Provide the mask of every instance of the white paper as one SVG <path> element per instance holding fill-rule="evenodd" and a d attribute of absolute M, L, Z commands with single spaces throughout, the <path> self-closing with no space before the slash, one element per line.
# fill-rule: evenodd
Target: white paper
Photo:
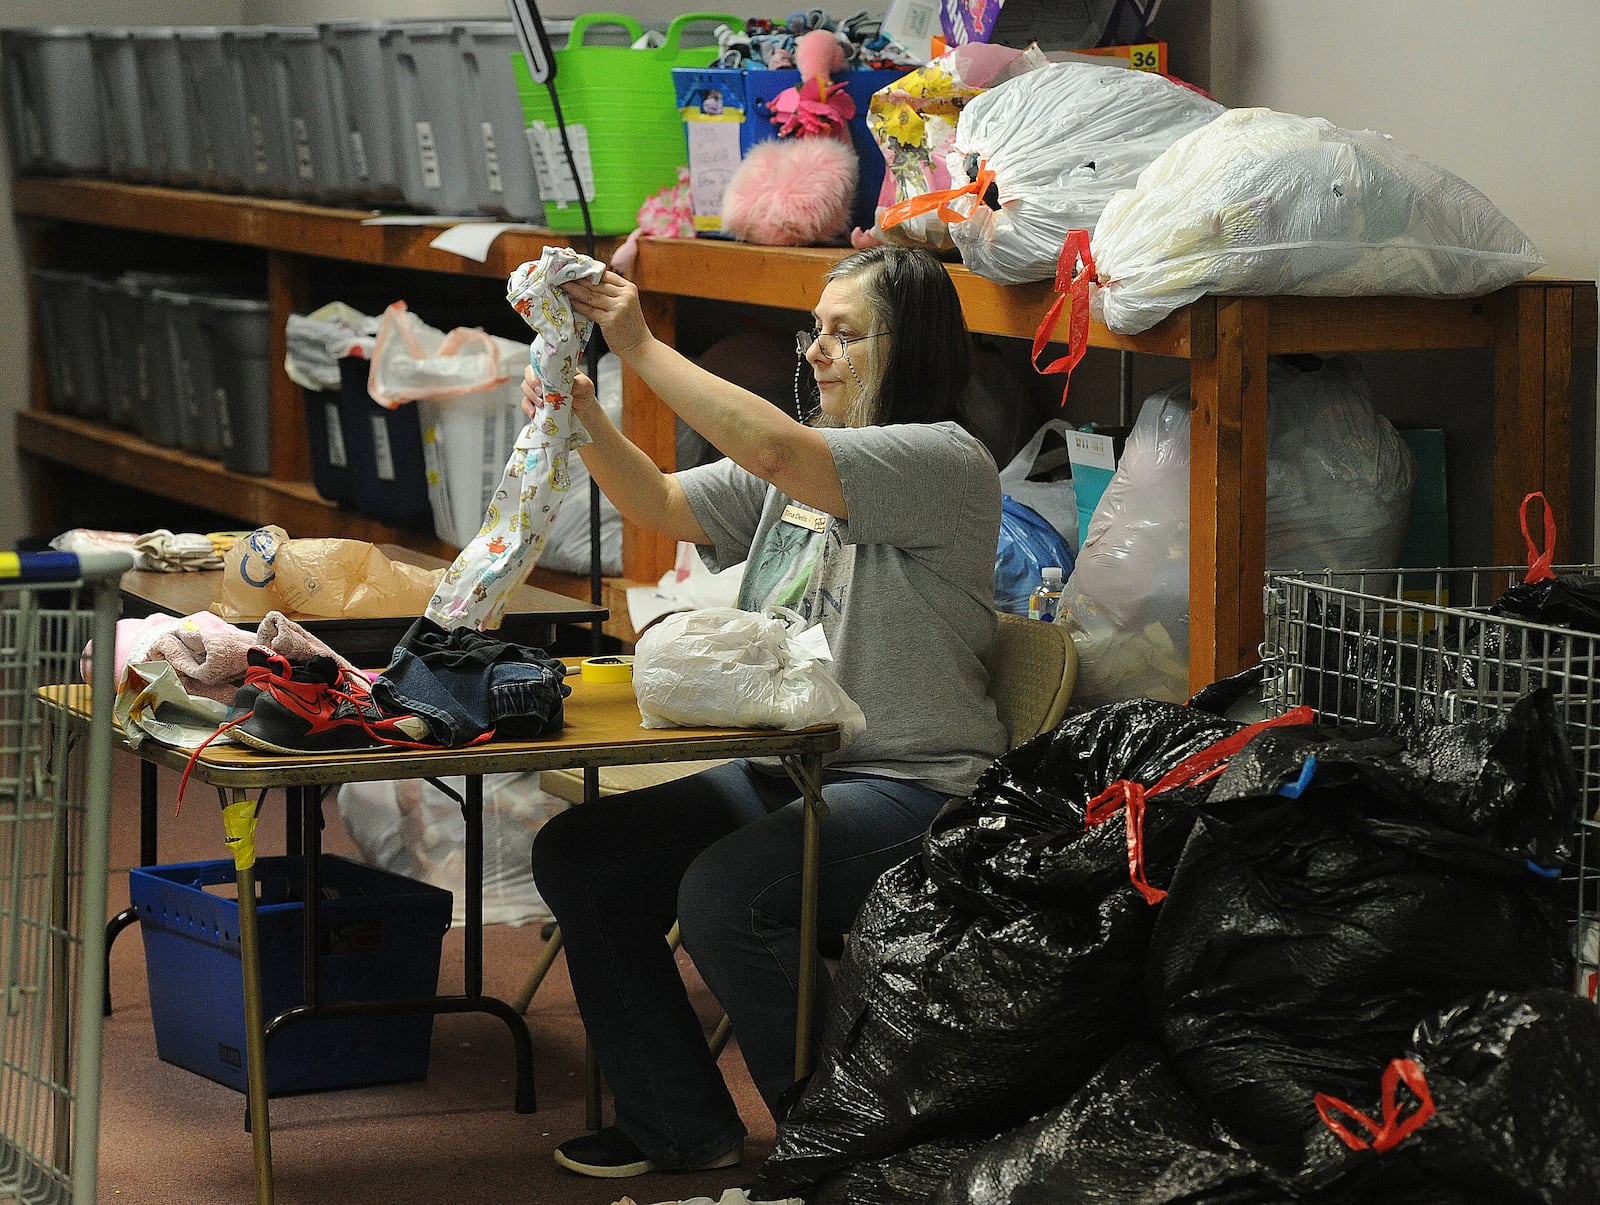
<path fill-rule="evenodd" d="M 477 223 L 451 226 L 430 242 L 430 246 L 439 250 L 453 253 L 480 263 L 486 261 L 494 241 L 507 230 L 533 228 L 522 223 Z"/>

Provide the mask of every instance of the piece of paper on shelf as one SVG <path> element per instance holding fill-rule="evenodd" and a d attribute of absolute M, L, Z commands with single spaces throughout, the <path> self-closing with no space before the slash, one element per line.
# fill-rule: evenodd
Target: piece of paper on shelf
<path fill-rule="evenodd" d="M 524 223 L 479 223 L 454 226 L 444 231 L 429 244 L 434 248 L 457 254 L 481 263 L 486 261 L 491 247 L 502 232 L 514 229 L 533 229 Z"/>

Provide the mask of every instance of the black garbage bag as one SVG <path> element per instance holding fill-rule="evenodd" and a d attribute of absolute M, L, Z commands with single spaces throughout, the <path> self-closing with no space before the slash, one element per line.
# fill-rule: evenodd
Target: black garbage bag
<path fill-rule="evenodd" d="M 1319 1199 L 1389 1200 L 1394 1191 L 1419 1183 L 1453 1186 L 1469 1198 L 1504 1205 L 1591 1205 L 1600 1200 L 1600 1011 L 1591 1002 L 1559 990 L 1481 993 L 1421 1021 L 1407 1054 L 1386 1069 L 1379 1104 L 1362 1121 L 1347 1100 L 1320 1101 L 1331 1129 L 1337 1125 L 1353 1150 L 1340 1149 L 1321 1170 Z M 1360 1099 L 1372 1100 L 1371 1086 Z"/>
<path fill-rule="evenodd" d="M 962 1161 L 990 1140 L 989 1136 L 977 1137 L 956 1135 L 933 1140 L 882 1158 L 850 1164 L 830 1173 L 805 1193 L 805 1205 L 918 1205 L 929 1200 Z"/>
<path fill-rule="evenodd" d="M 1241 729 L 1237 723 L 1170 704 L 1139 700 L 1115 704 L 1076 716 L 990 765 L 970 798 L 950 803 L 933 824 L 922 853 L 881 876 L 856 918 L 824 1023 L 815 1073 L 783 1123 L 754 1188 L 769 1198 L 799 1195 L 830 1172 L 946 1136 L 998 1133 L 1067 1098 L 1118 1048 L 1146 1031 L 1142 986 L 1147 942 L 1156 911 L 1130 881 L 1127 831 L 1120 819 L 1085 828 L 1087 803 L 1111 783 L 1126 777 L 1153 783 L 1181 761 Z M 1144 813 L 1143 847 L 1146 878 L 1163 885 L 1182 847 L 1202 788 L 1156 795 Z"/>
<path fill-rule="evenodd" d="M 1312 1160 L 1311 1139 L 1321 1126 L 1312 1101 L 1319 1091 L 1347 1099 L 1366 1090 L 1421 1017 L 1485 989 L 1522 990 L 1558 986 L 1565 975 L 1562 901 L 1550 867 L 1534 861 L 1574 827 L 1576 796 L 1567 755 L 1551 766 L 1529 757 L 1530 748 L 1566 751 L 1548 694 L 1523 699 L 1509 712 L 1470 724 L 1389 732 L 1358 726 L 1265 732 L 1229 763 L 1182 854 L 1149 948 L 1150 997 L 1158 1033 L 1181 1080 L 1247 1149 L 1281 1173 L 1294 1173 Z M 1301 786 L 1297 799 L 1273 795 L 1289 783 Z M 1309 782 L 1301 783 L 1308 759 L 1315 759 Z"/>
<path fill-rule="evenodd" d="M 1289 1199 L 1285 1186 L 1247 1153 L 1228 1143 L 1207 1114 L 1165 1065 L 1159 1048 L 1143 1042 L 1122 1048 L 1070 1100 L 983 1146 L 956 1167 L 928 1205 L 1164 1205 L 1252 1205 Z"/>
<path fill-rule="evenodd" d="M 1490 613 L 1533 623 L 1566 627 L 1580 632 L 1600 633 L 1600 577 L 1583 575 L 1559 575 L 1539 581 L 1514 584 L 1501 594 L 1489 608 Z"/>

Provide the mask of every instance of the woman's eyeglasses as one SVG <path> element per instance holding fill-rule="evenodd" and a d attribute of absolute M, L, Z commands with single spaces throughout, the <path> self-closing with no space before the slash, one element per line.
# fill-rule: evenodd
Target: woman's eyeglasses
<path fill-rule="evenodd" d="M 858 336 L 845 336 L 813 330 L 801 330 L 796 332 L 796 351 L 803 358 L 815 342 L 819 355 L 825 360 L 831 362 L 845 357 L 849 344 L 881 336 L 889 332 L 879 332 Z"/>

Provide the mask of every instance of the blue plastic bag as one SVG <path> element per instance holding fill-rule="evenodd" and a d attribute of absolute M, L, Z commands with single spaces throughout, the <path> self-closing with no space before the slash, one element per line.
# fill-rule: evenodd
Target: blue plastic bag
<path fill-rule="evenodd" d="M 1027 615 L 1030 595 L 1040 581 L 1042 567 L 1054 565 L 1062 569 L 1063 581 L 1071 574 L 1075 561 L 1075 556 L 1065 538 L 1036 511 L 1004 493 L 995 574 L 995 605 L 998 610 L 1021 615 Z"/>

